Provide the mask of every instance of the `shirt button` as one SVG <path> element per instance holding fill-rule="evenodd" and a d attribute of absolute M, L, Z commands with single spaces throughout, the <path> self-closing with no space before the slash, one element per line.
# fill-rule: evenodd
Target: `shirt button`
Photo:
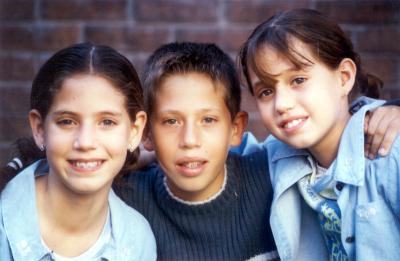
<path fill-rule="evenodd" d="M 337 182 L 336 187 L 337 190 L 340 191 L 343 189 L 344 185 L 343 183 L 339 182 Z"/>
<path fill-rule="evenodd" d="M 347 237 L 345 241 L 348 243 L 353 243 L 355 241 L 355 237 L 354 236 L 351 236 Z"/>

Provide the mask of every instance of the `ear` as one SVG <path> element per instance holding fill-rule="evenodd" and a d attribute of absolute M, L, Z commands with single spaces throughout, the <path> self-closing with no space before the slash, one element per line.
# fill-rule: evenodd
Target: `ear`
<path fill-rule="evenodd" d="M 248 122 L 248 113 L 244 111 L 239 111 L 241 112 L 238 112 L 233 121 L 233 131 L 231 140 L 230 145 L 232 146 L 236 146 L 240 144 L 241 144 L 244 131 L 247 126 Z"/>
<path fill-rule="evenodd" d="M 134 148 L 136 149 L 139 145 L 142 139 L 143 131 L 145 127 L 147 119 L 147 114 L 143 111 L 139 111 L 136 115 L 135 121 L 131 124 L 131 131 L 129 141 L 129 147 Z"/>
<path fill-rule="evenodd" d="M 353 60 L 348 58 L 344 58 L 340 63 L 338 67 L 338 72 L 340 75 L 340 82 L 341 86 L 343 89 L 343 94 L 347 96 L 350 92 L 354 86 L 357 69 L 357 68 Z"/>
<path fill-rule="evenodd" d="M 28 116 L 31 129 L 33 137 L 37 146 L 40 148 L 40 147 L 45 146 L 45 133 L 44 126 L 45 124 L 44 120 L 40 114 L 36 109 L 34 109 L 30 111 Z"/>
<path fill-rule="evenodd" d="M 150 129 L 151 128 L 146 128 L 146 131 L 144 137 L 143 135 L 142 143 L 144 148 L 148 151 L 153 151 L 155 150 L 153 141 L 151 135 L 152 135 Z"/>

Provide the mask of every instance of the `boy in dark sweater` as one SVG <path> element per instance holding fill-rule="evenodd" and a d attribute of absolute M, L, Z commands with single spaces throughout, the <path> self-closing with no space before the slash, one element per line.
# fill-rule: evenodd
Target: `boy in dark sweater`
<path fill-rule="evenodd" d="M 162 46 L 149 58 L 145 72 L 144 85 L 145 104 L 149 119 L 149 138 L 145 144 L 147 148 L 155 150 L 159 165 L 154 164 L 141 172 L 124 177 L 123 181 L 115 185 L 115 190 L 126 202 L 144 215 L 152 226 L 157 242 L 159 260 L 249 260 L 278 260 L 277 253 L 268 221 L 272 194 L 265 153 L 254 154 L 244 157 L 228 155 L 229 147 L 240 144 L 247 118 L 247 114 L 240 112 L 240 86 L 234 65 L 230 58 L 213 44 L 181 43 L 173 43 Z"/>

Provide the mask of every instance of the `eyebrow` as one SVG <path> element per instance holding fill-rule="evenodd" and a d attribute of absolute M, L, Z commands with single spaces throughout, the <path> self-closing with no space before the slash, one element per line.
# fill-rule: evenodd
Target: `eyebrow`
<path fill-rule="evenodd" d="M 224 111 L 217 107 L 213 107 L 211 108 L 206 108 L 198 110 L 195 112 L 201 113 L 218 112 Z M 166 109 L 168 110 L 159 111 L 159 113 L 166 114 L 182 114 L 182 111 L 184 114 L 184 111 L 177 110 L 171 109 Z"/>
<path fill-rule="evenodd" d="M 78 113 L 71 111 L 64 110 L 60 110 L 52 113 L 52 114 L 56 116 L 67 115 L 77 116 L 78 114 Z M 122 115 L 122 113 L 114 111 L 99 111 L 101 112 L 97 112 L 96 115 L 110 115 L 116 117 L 121 117 Z"/>

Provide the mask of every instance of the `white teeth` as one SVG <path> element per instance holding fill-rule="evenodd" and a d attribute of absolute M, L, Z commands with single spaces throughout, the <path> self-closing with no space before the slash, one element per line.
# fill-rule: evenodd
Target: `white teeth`
<path fill-rule="evenodd" d="M 189 163 L 185 163 L 184 166 L 191 169 L 194 169 L 200 166 L 201 163 L 199 162 L 187 162 Z"/>
<path fill-rule="evenodd" d="M 90 162 L 75 162 L 74 165 L 79 168 L 86 169 L 91 169 L 96 167 L 101 164 L 100 163 L 99 161 L 94 161 Z"/>
<path fill-rule="evenodd" d="M 298 120 L 294 120 L 289 122 L 284 125 L 284 128 L 292 128 L 300 124 L 303 120 L 301 119 L 296 119 Z"/>

